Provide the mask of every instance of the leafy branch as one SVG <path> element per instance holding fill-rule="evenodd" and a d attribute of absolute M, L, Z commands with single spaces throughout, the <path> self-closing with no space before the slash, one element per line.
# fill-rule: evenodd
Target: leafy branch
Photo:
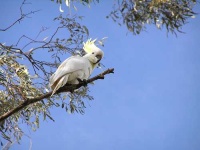
<path fill-rule="evenodd" d="M 193 10 L 193 9 L 197 2 L 196 0 L 142 0 L 121 0 L 123 1 L 118 1 L 118 3 L 114 6 L 113 10 L 107 17 L 107 18 L 111 17 L 115 23 L 116 21 L 119 25 L 124 24 L 125 24 L 128 30 L 134 34 L 140 34 L 141 32 L 142 31 L 146 29 L 146 24 L 151 24 L 156 25 L 157 28 L 160 29 L 164 28 L 169 32 L 176 35 L 176 32 L 182 32 L 181 30 L 182 26 L 186 24 L 188 19 L 190 18 L 194 18 L 196 14 Z"/>
<path fill-rule="evenodd" d="M 0 117 L 0 122 L 4 121 L 6 119 L 15 113 L 23 109 L 29 105 L 35 103 L 39 101 L 41 101 L 46 98 L 49 98 L 51 96 L 52 92 L 52 91 L 42 95 L 35 98 L 26 98 L 26 100 L 22 102 L 16 107 L 10 110 L 1 116 Z M 58 94 L 64 92 L 70 92 L 75 90 L 86 84 L 84 83 L 81 82 L 81 83 L 74 85 L 66 85 L 59 89 L 55 94 Z M 107 74 L 114 73 L 114 68 L 110 69 L 108 69 L 100 74 L 94 77 L 87 80 L 86 82 L 87 84 L 99 79 L 104 79 L 104 76 Z"/>
<path fill-rule="evenodd" d="M 53 20 L 58 21 L 59 25 L 55 27 L 54 31 L 49 35 L 41 35 L 49 28 L 42 27 L 36 37 L 30 37 L 23 34 L 18 38 L 17 38 L 15 43 L 11 45 L 7 45 L 4 43 L 0 43 L 0 116 L 4 115 L 12 109 L 20 106 L 23 102 L 30 103 L 27 101 L 43 95 L 48 91 L 49 77 L 59 65 L 62 60 L 61 56 L 67 54 L 74 55 L 83 51 L 82 47 L 82 43 L 88 38 L 89 34 L 87 27 L 79 23 L 81 17 L 77 16 L 70 16 L 68 15 L 64 16 L 60 15 Z M 44 120 L 48 119 L 52 120 L 50 108 L 61 106 L 71 113 L 75 112 L 83 114 L 85 106 L 83 100 L 86 99 L 92 100 L 94 98 L 88 94 L 90 88 L 86 87 L 82 87 L 76 90 L 67 97 L 65 93 L 56 95 L 52 97 L 48 97 L 45 101 L 41 100 L 37 102 L 32 103 L 23 109 L 17 111 L 3 121 L 0 121 L 0 136 L 7 141 L 20 141 L 22 136 L 24 135 L 19 123 L 21 121 L 34 131 L 39 127 L 41 117 Z M 50 59 L 42 60 L 37 57 L 36 53 L 41 52 L 42 54 L 45 50 L 46 55 L 45 56 Z M 64 38 L 57 35 L 62 31 L 65 35 Z M 65 101 L 68 97 L 71 101 Z M 0 139 L 0 144 L 4 141 Z"/>

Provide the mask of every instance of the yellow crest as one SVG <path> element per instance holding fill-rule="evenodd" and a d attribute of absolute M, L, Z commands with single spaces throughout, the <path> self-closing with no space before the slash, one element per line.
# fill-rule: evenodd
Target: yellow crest
<path fill-rule="evenodd" d="M 88 39 L 85 44 L 83 41 L 83 46 L 84 44 L 83 48 L 86 53 L 92 53 L 92 50 L 95 48 L 97 48 L 95 44 L 96 40 L 95 38 L 95 40 L 89 39 Z"/>

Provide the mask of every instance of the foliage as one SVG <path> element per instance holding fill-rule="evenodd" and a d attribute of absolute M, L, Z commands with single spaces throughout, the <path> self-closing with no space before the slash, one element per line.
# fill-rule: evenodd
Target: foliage
<path fill-rule="evenodd" d="M 115 4 L 113 8 L 113 9 L 108 16 L 105 17 L 110 18 L 112 18 L 113 21 L 118 23 L 119 25 L 124 24 L 125 24 L 128 30 L 134 34 L 140 34 L 140 32 L 146 29 L 146 25 L 149 24 L 154 24 L 159 29 L 166 28 L 167 32 L 171 32 L 172 34 L 176 34 L 178 30 L 178 32 L 182 32 L 181 29 L 184 24 L 186 24 L 188 19 L 191 18 L 195 18 L 196 13 L 193 10 L 193 9 L 197 2 L 196 0 L 115 0 Z M 95 1 L 95 0 L 80 0 L 81 3 L 86 4 L 94 3 Z M 65 3 L 67 1 L 72 2 L 76 2 L 76 0 L 65 0 Z M 57 0 L 57 3 L 62 3 L 64 0 Z M 100 0 L 96 0 L 98 3 L 99 1 Z"/>
<path fill-rule="evenodd" d="M 77 1 L 81 3 L 85 3 L 89 4 L 96 1 L 99 2 L 99 0 L 69 0 L 67 1 Z M 65 1 L 66 3 L 67 0 L 60 0 L 56 0 L 56 2 L 62 4 L 63 1 Z M 53 1 L 55 0 L 50 0 Z"/>
<path fill-rule="evenodd" d="M 123 23 L 127 25 L 128 30 L 134 34 L 140 34 L 141 31 L 145 29 L 147 23 L 148 24 L 154 24 L 159 30 L 163 27 L 167 29 L 167 31 L 172 33 L 181 32 L 181 28 L 187 21 L 190 17 L 194 17 L 195 13 L 193 10 L 194 5 L 196 4 L 196 0 L 124 0 L 120 1 L 116 4 L 113 11 L 111 11 L 110 15 L 106 17 L 111 17 L 114 21 L 119 23 L 119 24 Z"/>
<path fill-rule="evenodd" d="M 5 114 L 22 103 L 28 101 L 28 99 L 40 96 L 48 91 L 48 87 L 49 77 L 61 62 L 60 55 L 68 53 L 74 55 L 83 53 L 82 44 L 88 37 L 89 31 L 86 26 L 80 24 L 79 21 L 83 17 L 70 15 L 68 16 L 64 16 L 60 15 L 53 20 L 60 23 L 51 35 L 40 40 L 39 35 L 49 29 L 43 27 L 36 38 L 34 38 L 24 35 L 19 38 L 15 44 L 9 45 L 0 42 L 0 116 Z M 146 24 L 154 24 L 158 29 L 166 28 L 168 32 L 176 33 L 177 31 L 181 33 L 181 28 L 187 21 L 190 17 L 194 17 L 193 7 L 196 3 L 196 0 L 118 0 L 114 6 L 112 11 L 107 17 L 112 19 L 120 24 L 126 24 L 128 30 L 134 34 L 138 34 L 145 29 Z M 89 90 L 88 87 L 82 87 L 71 94 L 72 93 L 59 94 L 29 105 L 0 123 L 0 133 L 3 138 L 11 142 L 15 140 L 19 142 L 24 133 L 20 128 L 20 124 L 25 124 L 35 131 L 39 127 L 41 119 L 44 120 L 48 119 L 55 120 L 51 117 L 50 110 L 51 107 L 60 107 L 71 113 L 77 112 L 78 113 L 84 114 L 84 107 L 85 109 L 84 99 L 92 100 L 94 98 L 88 94 Z M 10 29 L 16 24 L 37 11 L 32 11 L 26 14 L 23 12 L 22 7 L 26 4 L 26 0 L 24 0 L 21 7 L 20 6 L 21 17 L 8 27 L 0 30 L 3 32 Z M 69 2 L 78 2 L 84 5 L 89 5 L 92 3 L 99 2 L 99 0 L 56 0 L 56 2 L 60 4 L 64 1 L 69 7 Z M 35 52 L 46 51 L 45 56 L 51 58 L 51 62 L 40 60 L 35 56 Z M 57 35 L 60 32 L 65 33 L 67 38 L 58 38 Z M 101 40 L 99 44 L 103 44 Z M 2 145 L 3 140 L 0 140 Z"/>
<path fill-rule="evenodd" d="M 98 2 L 99 4 L 99 0 L 56 0 L 56 3 L 62 4 L 64 2 L 67 4 L 65 5 L 69 5 L 67 3 L 79 2 L 80 3 L 84 5 L 88 5 L 92 3 Z M 53 1 L 55 0 L 50 0 Z"/>
<path fill-rule="evenodd" d="M 61 62 L 60 55 L 66 53 L 71 53 L 71 55 L 75 55 L 77 51 L 82 52 L 82 42 L 88 38 L 88 29 L 77 21 L 82 18 L 76 16 L 70 17 L 68 16 L 64 17 L 60 15 L 53 20 L 59 22 L 59 25 L 52 35 L 41 40 L 38 39 L 39 36 L 34 39 L 25 35 L 20 37 L 15 45 L 6 45 L 0 42 L 0 109 L 0 116 L 5 114 L 25 101 L 31 98 L 39 96 L 47 92 L 49 88 L 48 87 L 49 77 Z M 49 108 L 54 106 L 64 108 L 71 113 L 77 112 L 83 114 L 85 106 L 83 100 L 86 99 L 92 100 L 93 99 L 88 93 L 88 87 L 83 87 L 72 94 L 60 94 L 32 104 L 28 106 L 24 109 L 16 113 L 0 123 L 0 133 L 3 138 L 11 142 L 17 140 L 18 143 L 24 134 L 19 125 L 20 123 L 27 124 L 34 132 L 39 126 L 40 120 L 53 119 L 50 114 Z M 38 60 L 35 56 L 36 51 L 42 51 L 47 50 L 46 56 L 52 58 L 50 62 Z M 68 39 L 60 39 L 56 37 L 57 33 L 62 31 L 68 35 Z M 47 30 L 47 28 L 42 28 L 38 35 Z M 28 41 L 24 45 L 20 44 L 23 40 Z M 32 69 L 29 67 L 31 64 Z M 29 47 L 34 47 L 30 49 Z M 32 73 L 29 72 L 30 69 Z"/>

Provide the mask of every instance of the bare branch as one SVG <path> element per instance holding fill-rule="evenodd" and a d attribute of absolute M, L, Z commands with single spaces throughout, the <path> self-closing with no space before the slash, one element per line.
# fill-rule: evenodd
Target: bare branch
<path fill-rule="evenodd" d="M 6 119 L 15 113 L 18 112 L 29 105 L 50 97 L 52 93 L 52 91 L 42 95 L 35 98 L 28 99 L 28 97 L 26 101 L 24 101 L 21 103 L 16 107 L 7 112 L 1 116 L 0 117 L 0 122 L 4 121 Z M 80 84 L 72 85 L 66 85 L 60 88 L 55 94 L 61 93 L 64 92 L 71 92 L 75 90 L 76 89 L 80 88 L 80 87 L 85 85 L 85 83 L 78 83 Z M 86 83 L 90 83 L 96 80 L 100 79 L 104 79 L 104 76 L 107 74 L 114 73 L 114 68 L 110 68 L 112 69 L 108 69 L 100 74 L 92 78 L 88 79 Z"/>
<path fill-rule="evenodd" d="M 26 4 L 30 4 L 25 2 L 27 1 L 25 0 L 24 0 L 21 5 L 20 8 L 20 17 L 10 25 L 8 27 L 4 28 L 0 28 L 0 31 L 5 31 L 9 29 L 15 25 L 16 23 L 20 23 L 24 18 L 29 17 L 30 17 L 30 15 L 35 13 L 41 10 L 31 11 L 28 13 L 24 13 L 22 7 Z"/>

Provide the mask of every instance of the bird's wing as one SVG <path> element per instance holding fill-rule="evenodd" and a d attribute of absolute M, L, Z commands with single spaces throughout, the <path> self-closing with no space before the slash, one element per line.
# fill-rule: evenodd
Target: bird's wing
<path fill-rule="evenodd" d="M 66 75 L 57 80 L 51 87 L 52 91 L 53 89 L 52 95 L 56 94 L 55 93 L 58 89 L 66 84 L 69 77 L 69 74 Z"/>
<path fill-rule="evenodd" d="M 57 83 L 59 79 L 60 79 L 64 76 L 68 74 L 82 69 L 84 64 L 83 57 L 77 56 L 71 56 L 71 57 L 67 59 L 60 65 L 56 71 L 50 78 L 50 84 L 51 88 L 55 83 Z"/>

